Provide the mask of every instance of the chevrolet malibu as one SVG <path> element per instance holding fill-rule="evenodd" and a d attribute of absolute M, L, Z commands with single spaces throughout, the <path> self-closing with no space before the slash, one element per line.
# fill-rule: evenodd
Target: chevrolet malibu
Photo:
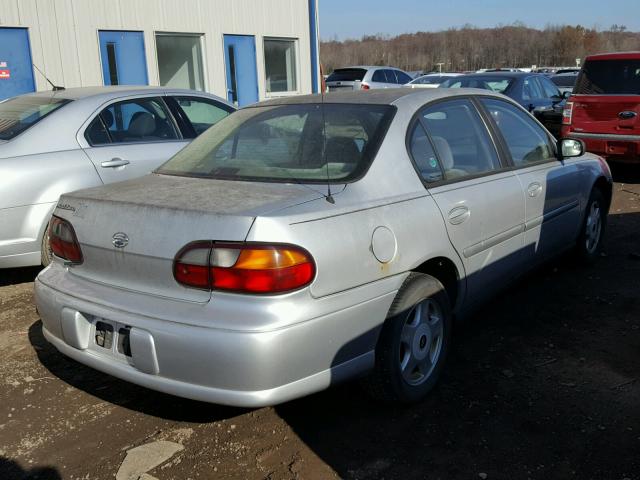
<path fill-rule="evenodd" d="M 581 141 L 567 139 L 558 143 L 527 111 L 503 95 L 464 89 L 397 89 L 277 99 L 243 109 L 214 126 L 150 175 L 138 179 L 62 195 L 49 229 L 54 262 L 37 277 L 35 294 L 45 336 L 61 353 L 103 372 L 155 390 L 208 402 L 251 407 L 275 404 L 315 392 L 346 379 L 361 377 L 368 390 L 385 401 L 414 402 L 425 396 L 440 376 L 451 340 L 453 318 L 463 316 L 515 278 L 551 256 L 570 250 L 586 263 L 594 260 L 602 249 L 612 185 L 610 172 L 601 158 L 584 152 Z"/>

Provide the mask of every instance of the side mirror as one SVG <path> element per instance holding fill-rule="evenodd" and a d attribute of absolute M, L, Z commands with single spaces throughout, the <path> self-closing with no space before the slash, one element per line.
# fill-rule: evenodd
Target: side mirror
<path fill-rule="evenodd" d="M 566 138 L 558 141 L 558 156 L 559 160 L 564 160 L 562 159 L 569 158 L 578 157 L 583 155 L 586 149 L 584 143 L 580 140 Z"/>
<path fill-rule="evenodd" d="M 568 90 L 562 93 L 562 98 L 565 99 L 569 99 L 572 94 L 572 91 Z"/>

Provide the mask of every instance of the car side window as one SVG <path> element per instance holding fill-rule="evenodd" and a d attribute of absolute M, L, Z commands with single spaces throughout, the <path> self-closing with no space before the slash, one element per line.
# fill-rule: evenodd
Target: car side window
<path fill-rule="evenodd" d="M 444 173 L 434 151 L 432 144 L 420 122 L 416 122 L 410 137 L 410 151 L 416 167 L 421 178 L 427 182 L 435 182 L 444 180 Z"/>
<path fill-rule="evenodd" d="M 486 173 L 500 169 L 501 166 L 497 152 L 489 133 L 476 108 L 469 100 L 461 99 L 442 102 L 428 107 L 419 113 L 420 122 L 426 131 L 438 161 L 438 166 L 441 170 L 445 180 L 452 180 Z M 414 132 L 416 136 L 414 158 L 419 157 L 420 161 L 416 160 L 419 170 L 427 173 L 422 177 L 427 181 L 435 181 L 436 175 L 429 151 L 426 147 L 420 146 L 423 142 L 419 138 L 419 133 Z"/>
<path fill-rule="evenodd" d="M 207 99 L 190 96 L 185 96 L 181 97 L 174 97 L 177 103 L 184 114 L 191 124 L 195 132 L 196 136 L 198 136 L 210 127 L 230 114 L 230 110 L 215 102 Z"/>
<path fill-rule="evenodd" d="M 398 80 L 398 83 L 403 84 L 409 83 L 412 80 L 410 76 L 405 73 L 401 71 L 396 71 L 396 75 Z"/>
<path fill-rule="evenodd" d="M 544 98 L 541 87 L 537 81 L 534 77 L 529 77 L 524 80 L 523 85 L 523 100 L 538 100 Z"/>
<path fill-rule="evenodd" d="M 541 77 L 539 80 L 542 86 L 546 98 L 560 97 L 561 95 L 556 85 L 549 79 L 545 77 Z"/>
<path fill-rule="evenodd" d="M 85 133 L 85 136 L 91 145 L 94 146 L 111 143 L 150 142 L 175 140 L 179 138 L 175 127 L 163 102 L 160 98 L 138 98 L 114 103 L 105 108 L 91 124 Z M 106 137 L 104 130 L 99 126 L 98 117 L 107 133 Z M 110 142 L 106 142 L 107 136 Z"/>
<path fill-rule="evenodd" d="M 480 100 L 489 113 L 502 135 L 513 161 L 516 166 L 526 166 L 530 164 L 546 161 L 555 160 L 554 150 L 547 135 L 541 126 L 530 116 L 515 106 L 500 100 L 484 98 Z"/>
<path fill-rule="evenodd" d="M 385 70 L 384 70 L 386 78 L 386 83 L 391 83 L 395 84 L 397 83 L 397 79 L 394 70 L 387 69 Z"/>
<path fill-rule="evenodd" d="M 372 77 L 372 81 L 375 82 L 385 83 L 387 82 L 385 74 L 385 71 L 381 69 L 375 71 Z"/>

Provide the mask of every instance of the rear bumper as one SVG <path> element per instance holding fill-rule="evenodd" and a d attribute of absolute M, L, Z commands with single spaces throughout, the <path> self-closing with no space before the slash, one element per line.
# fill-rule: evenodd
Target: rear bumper
<path fill-rule="evenodd" d="M 123 304 L 118 308 L 104 305 L 99 296 L 94 300 L 87 300 L 88 295 L 104 293 L 104 286 L 94 288 L 88 281 L 76 292 L 63 292 L 57 286 L 56 279 L 63 275 L 63 266 L 55 265 L 42 272 L 36 280 L 35 291 L 36 303 L 43 322 L 43 332 L 48 341 L 62 353 L 97 370 L 148 388 L 183 397 L 220 404 L 247 407 L 257 407 L 276 404 L 321 390 L 337 382 L 360 374 L 373 366 L 375 344 L 379 330 L 404 275 L 381 281 L 386 285 L 362 287 L 353 296 L 356 302 L 346 307 L 344 293 L 322 299 L 307 298 L 306 302 L 326 303 L 320 310 L 314 305 L 295 305 L 299 299 L 290 298 L 291 315 L 295 323 L 268 330 L 216 328 L 216 316 L 223 313 L 217 310 L 215 300 L 195 307 L 211 319 L 211 326 L 186 324 L 195 306 L 185 304 L 181 315 L 179 302 L 158 298 L 157 303 L 173 303 L 165 308 L 173 318 L 133 313 Z M 106 321 L 114 325 L 130 327 L 131 356 L 125 356 L 117 352 L 115 339 L 110 350 L 96 345 L 96 321 Z M 252 300 L 237 295 L 237 309 Z M 314 313 L 324 309 L 325 313 L 318 316 Z M 263 315 L 272 315 L 267 308 Z M 279 308 L 273 305 L 272 312 Z"/>
<path fill-rule="evenodd" d="M 585 142 L 588 151 L 599 155 L 609 160 L 631 163 L 640 163 L 640 135 L 629 135 L 586 133 L 576 132 L 570 131 L 567 129 L 563 131 L 563 138 L 572 138 L 579 139 Z"/>

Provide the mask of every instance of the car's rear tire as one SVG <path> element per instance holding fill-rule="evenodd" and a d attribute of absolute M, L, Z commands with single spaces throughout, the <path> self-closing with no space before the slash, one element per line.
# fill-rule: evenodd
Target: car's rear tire
<path fill-rule="evenodd" d="M 41 263 L 45 268 L 51 263 L 53 255 L 50 245 L 49 240 L 49 224 L 46 225 L 41 244 Z"/>
<path fill-rule="evenodd" d="M 364 388 L 375 398 L 385 402 L 413 403 L 423 399 L 437 382 L 443 369 L 451 340 L 452 318 L 449 298 L 442 284 L 431 276 L 419 273 L 411 273 L 398 292 L 391 306 L 376 346 L 374 371 L 362 381 Z"/>
<path fill-rule="evenodd" d="M 594 188 L 591 193 L 587 203 L 583 220 L 575 249 L 575 255 L 579 262 L 586 264 L 592 264 L 602 253 L 604 246 L 604 239 L 607 223 L 607 207 L 604 195 L 599 188 Z"/>

